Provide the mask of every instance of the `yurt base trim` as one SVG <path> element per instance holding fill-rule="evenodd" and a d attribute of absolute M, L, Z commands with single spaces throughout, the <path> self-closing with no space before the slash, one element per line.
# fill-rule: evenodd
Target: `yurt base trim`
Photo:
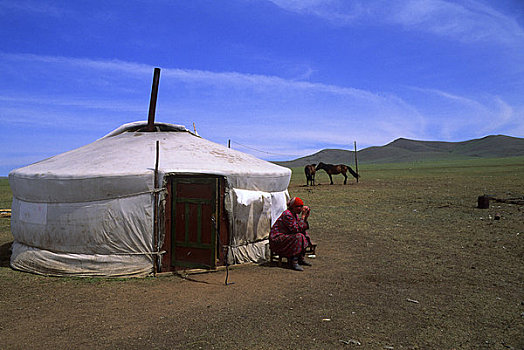
<path fill-rule="evenodd" d="M 85 254 L 57 253 L 46 250 L 30 247 L 16 241 L 12 244 L 11 267 L 17 270 L 48 276 L 103 277 L 146 277 L 152 273 L 152 264 L 151 257 L 146 255 L 105 255 L 97 254 L 93 255 Z"/>
<path fill-rule="evenodd" d="M 242 264 L 252 262 L 257 263 L 261 263 L 267 261 L 269 256 L 269 240 L 267 239 L 243 245 L 229 247 L 230 252 L 228 258 L 228 262 L 230 265 L 235 264 Z"/>

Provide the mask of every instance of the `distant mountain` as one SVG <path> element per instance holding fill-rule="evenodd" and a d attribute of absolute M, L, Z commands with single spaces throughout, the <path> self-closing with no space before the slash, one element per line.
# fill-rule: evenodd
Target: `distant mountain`
<path fill-rule="evenodd" d="M 520 138 L 501 135 L 493 135 L 482 138 L 459 142 L 422 141 L 400 138 L 384 146 L 366 148 L 356 152 L 359 164 L 388 163 L 451 159 L 482 158 L 497 158 L 519 156 L 524 156 L 524 138 Z M 324 149 L 314 154 L 289 161 L 277 161 L 273 163 L 288 167 L 300 167 L 309 164 L 322 162 L 336 164 L 354 164 L 354 151 L 338 149 Z"/>

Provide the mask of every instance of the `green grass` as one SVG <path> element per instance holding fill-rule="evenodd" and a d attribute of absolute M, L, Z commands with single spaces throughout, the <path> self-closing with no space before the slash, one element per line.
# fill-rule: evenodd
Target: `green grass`
<path fill-rule="evenodd" d="M 364 182 L 369 180 L 399 178 L 435 176 L 441 176 L 445 177 L 453 174 L 459 177 L 484 176 L 495 176 L 501 173 L 512 173 L 516 177 L 524 173 L 524 157 L 511 157 L 509 158 L 495 158 L 489 159 L 485 158 L 452 160 L 407 162 L 401 163 L 367 164 L 359 165 L 358 169 L 361 177 L 359 181 Z M 306 183 L 303 167 L 292 168 L 292 175 L 291 184 L 299 184 Z M 329 184 L 329 178 L 325 171 L 321 170 L 316 173 L 316 183 L 325 184 Z M 344 177 L 340 175 L 333 175 L 333 180 L 335 184 L 342 184 Z M 355 182 L 355 180 L 348 172 L 348 183 Z M 355 170 L 354 165 L 350 166 Z"/>
<path fill-rule="evenodd" d="M 11 208 L 12 196 L 12 194 L 9 186 L 8 179 L 4 177 L 0 177 L 0 209 L 2 209 Z"/>
<path fill-rule="evenodd" d="M 11 208 L 12 199 L 12 195 L 11 190 L 9 186 L 7 178 L 0 178 L 0 209 L 7 209 Z M 10 218 L 0 218 L 0 246 L 10 242 L 13 240 L 10 229 Z"/>

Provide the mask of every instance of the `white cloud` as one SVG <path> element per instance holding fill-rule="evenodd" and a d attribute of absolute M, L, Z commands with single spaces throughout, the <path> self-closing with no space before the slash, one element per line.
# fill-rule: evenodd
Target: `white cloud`
<path fill-rule="evenodd" d="M 266 159 L 291 159 L 310 154 L 325 148 L 351 149 L 353 141 L 357 141 L 359 148 L 384 144 L 400 137 L 419 139 L 439 139 L 455 141 L 464 135 L 484 136 L 479 133 L 498 131 L 505 133 L 509 127 L 522 131 L 522 122 L 518 122 L 515 109 L 500 97 L 474 99 L 436 89 L 414 88 L 409 90 L 424 97 L 408 99 L 404 96 L 372 92 L 350 87 L 291 80 L 275 76 L 169 68 L 162 69 L 157 107 L 157 120 L 185 125 L 191 129 L 194 121 L 200 136 L 225 145 L 228 139 L 255 149 L 239 149 Z M 0 71 L 0 122 L 11 128 L 12 132 L 8 140 L 1 141 L 31 154 L 41 150 L 41 140 L 60 136 L 73 130 L 83 135 L 82 142 L 95 140 L 123 123 L 139 120 L 147 120 L 147 114 L 153 67 L 148 65 L 113 60 L 105 61 L 77 58 L 5 54 L 0 54 L 0 67 L 11 67 Z M 67 150 L 79 146 L 80 141 L 70 138 L 62 147 Z M 16 71 L 25 71 L 23 76 L 16 75 Z"/>
<path fill-rule="evenodd" d="M 50 105 L 72 107 L 76 107 L 84 109 L 97 109 L 126 112 L 138 112 L 142 110 L 137 104 L 131 105 L 128 103 L 123 104 L 115 103 L 115 101 L 110 101 L 102 99 L 81 100 L 52 98 L 35 98 L 30 96 L 24 97 L 16 96 L 18 97 L 10 96 L 0 96 L 0 100 L 5 104 L 46 105 Z M 15 110 L 11 111 L 15 113 Z"/>
<path fill-rule="evenodd" d="M 411 89 L 426 93 L 435 95 L 461 104 L 468 107 L 472 108 L 481 109 L 485 109 L 485 107 L 479 102 L 472 99 L 456 95 L 451 93 L 436 89 L 428 88 L 410 87 Z"/>
<path fill-rule="evenodd" d="M 481 41 L 504 44 L 521 47 L 524 40 L 524 30 L 514 18 L 499 12 L 481 2 L 472 0 L 453 1 L 437 0 L 372 0 L 350 1 L 338 0 L 316 1 L 305 1 L 269 0 L 281 8 L 303 14 L 311 14 L 340 25 L 354 25 L 364 21 L 368 24 L 388 24 L 399 25 L 408 30 L 424 32 L 465 42 L 477 42 Z"/>
<path fill-rule="evenodd" d="M 346 105 L 355 111 L 355 107 L 379 114 L 380 109 L 415 112 L 412 108 L 396 95 L 381 95 L 364 90 L 341 86 L 285 79 L 279 77 L 253 74 L 245 74 L 234 72 L 217 72 L 168 68 L 163 68 L 161 74 L 159 94 L 207 99 L 208 103 L 236 106 L 257 105 L 266 105 L 277 99 L 282 105 L 295 108 L 297 104 L 305 103 L 314 108 L 324 109 L 322 104 L 335 103 L 334 107 Z M 136 102 L 126 105 L 130 97 L 125 94 L 137 94 L 137 90 L 124 90 L 130 81 L 141 81 L 142 87 L 150 88 L 150 80 L 152 76 L 152 67 L 147 65 L 118 61 L 100 61 L 88 59 L 26 55 L 0 54 L 0 65 L 15 65 L 25 70 L 25 79 L 34 80 L 37 85 L 44 77 L 48 84 L 64 89 L 51 97 L 46 95 L 26 97 L 14 96 L 4 92 L 0 99 L 7 102 L 15 103 L 48 104 L 64 106 L 130 111 L 138 111 Z M 199 89 L 199 96 L 193 96 L 191 89 Z M 101 91 L 111 92 L 115 99 L 108 95 L 102 95 Z M 104 77 L 105 81 L 102 85 L 97 77 Z M 16 68 L 9 78 L 15 79 Z M 75 93 L 79 88 L 78 84 L 85 90 Z M 183 87 L 187 91 L 179 91 Z M 265 103 L 264 98 L 270 101 Z"/>
<path fill-rule="evenodd" d="M 104 71 L 131 73 L 135 75 L 141 75 L 143 74 L 152 75 L 152 70 L 150 65 L 128 62 L 116 59 L 110 60 L 99 60 L 84 58 L 80 58 L 60 56 L 52 56 L 29 54 L 21 54 L 0 52 L 0 60 L 22 63 L 40 64 L 54 64 L 78 67 L 94 69 Z"/>
<path fill-rule="evenodd" d="M 46 2 L 39 1 L 19 0 L 14 1 L 12 0 L 0 0 L 0 13 L 5 12 L 18 12 L 33 13 L 41 15 L 45 15 L 53 17 L 58 17 L 63 15 L 67 12 L 64 9 L 54 6 Z"/>
<path fill-rule="evenodd" d="M 327 19 L 332 22 L 339 24 L 347 24 L 355 21 L 366 15 L 367 6 L 358 1 L 328 0 L 269 0 L 278 6 L 286 10 L 304 14 L 310 14 Z"/>
<path fill-rule="evenodd" d="M 412 90 L 422 93 L 424 96 L 423 101 L 426 103 L 419 105 L 420 112 L 427 116 L 428 124 L 428 129 L 435 135 L 441 135 L 444 139 L 455 140 L 461 135 L 469 135 L 472 137 L 481 137 L 490 134 L 495 134 L 499 133 L 512 134 L 514 131 L 514 125 L 524 124 L 524 120 L 519 122 L 519 117 L 512 107 L 499 96 L 486 95 L 477 99 L 468 98 L 451 93 L 436 89 L 411 87 Z"/>
<path fill-rule="evenodd" d="M 441 36 L 453 38 L 464 42 L 479 41 L 497 42 L 505 44 L 515 44 L 524 39 L 524 31 L 513 18 L 507 16 L 477 1 L 470 1 L 454 2 L 439 0 L 412 0 L 403 1 L 401 5 L 396 7 L 389 19 L 392 23 L 398 24 L 409 28 L 432 33 Z"/>

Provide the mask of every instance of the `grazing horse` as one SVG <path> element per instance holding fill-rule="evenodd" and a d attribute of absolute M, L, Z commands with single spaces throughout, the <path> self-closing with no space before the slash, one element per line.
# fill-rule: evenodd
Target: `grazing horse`
<path fill-rule="evenodd" d="M 357 180 L 360 176 L 352 170 L 349 166 L 342 164 L 335 165 L 331 164 L 327 164 L 320 162 L 316 167 L 317 171 L 322 169 L 326 171 L 326 172 L 329 176 L 331 184 L 333 184 L 332 175 L 341 174 L 344 176 L 344 183 L 345 185 L 347 181 L 347 177 L 346 172 L 349 171 Z"/>
<path fill-rule="evenodd" d="M 315 179 L 316 167 L 315 169 L 316 164 L 312 164 L 310 165 L 306 165 L 304 169 L 307 183 L 306 186 L 308 186 L 311 184 L 313 187 L 315 184 Z"/>

